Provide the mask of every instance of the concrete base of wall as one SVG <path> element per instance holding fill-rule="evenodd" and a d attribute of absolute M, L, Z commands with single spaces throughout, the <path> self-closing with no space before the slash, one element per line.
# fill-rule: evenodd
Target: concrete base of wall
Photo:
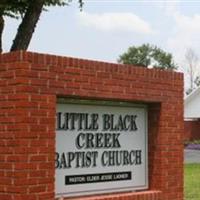
<path fill-rule="evenodd" d="M 156 200 L 163 200 L 162 196 L 162 192 L 161 191 L 151 190 L 153 191 L 148 191 L 140 192 L 118 193 L 108 195 L 104 195 L 92 196 L 87 197 L 73 198 L 73 200 L 114 200 L 112 199 L 119 200 L 137 200 L 141 199 Z M 63 200 L 66 198 L 58 198 L 55 200 Z M 68 198 L 67 198 L 68 200 L 70 199 Z"/>

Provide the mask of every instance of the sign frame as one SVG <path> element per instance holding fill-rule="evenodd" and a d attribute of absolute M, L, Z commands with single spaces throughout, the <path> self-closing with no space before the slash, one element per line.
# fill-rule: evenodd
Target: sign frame
<path fill-rule="evenodd" d="M 122 192 L 135 191 L 144 190 L 148 189 L 149 185 L 148 174 L 148 115 L 148 107 L 146 104 L 140 103 L 136 103 L 121 101 L 115 101 L 95 100 L 76 99 L 66 98 L 58 98 L 57 101 L 57 105 L 60 104 L 74 104 L 94 106 L 97 105 L 97 106 L 122 107 L 143 108 L 144 108 L 144 122 L 145 126 L 144 130 L 145 140 L 144 142 L 145 148 L 144 154 L 145 158 L 144 157 L 145 163 L 145 184 L 140 186 L 135 186 L 120 188 L 107 189 L 101 190 L 103 189 L 97 190 L 99 189 L 94 190 L 90 190 L 77 192 L 71 192 L 57 193 L 57 191 L 55 191 L 56 198 L 61 197 L 70 197 L 83 196 L 97 194 L 104 194 L 116 192 Z M 88 184 L 88 188 L 90 188 L 90 184 Z M 56 107 L 56 111 L 57 113 L 57 109 Z M 55 179 L 55 183 L 56 185 L 56 181 Z M 57 130 L 56 133 L 57 135 Z"/>

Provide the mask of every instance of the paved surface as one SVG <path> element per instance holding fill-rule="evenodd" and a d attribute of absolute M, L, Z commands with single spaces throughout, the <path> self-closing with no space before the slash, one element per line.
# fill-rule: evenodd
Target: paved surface
<path fill-rule="evenodd" d="M 187 163 L 200 163 L 200 150 L 191 150 L 185 149 L 184 152 L 184 162 Z"/>

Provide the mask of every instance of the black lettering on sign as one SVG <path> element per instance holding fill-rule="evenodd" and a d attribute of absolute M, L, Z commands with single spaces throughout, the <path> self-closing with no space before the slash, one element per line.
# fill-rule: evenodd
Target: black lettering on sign
<path fill-rule="evenodd" d="M 107 166 L 119 166 L 136 165 L 141 165 L 142 163 L 142 151 L 140 150 L 133 150 L 129 151 L 125 150 L 121 150 L 119 151 L 104 151 L 102 154 L 101 158 L 101 162 L 102 166 L 106 167 Z"/>
<path fill-rule="evenodd" d="M 84 152 L 82 151 L 78 152 L 80 151 L 76 152 L 63 152 L 59 154 L 57 151 L 55 154 L 55 168 L 58 169 L 66 169 L 74 167 L 77 168 L 83 168 L 96 167 L 97 165 L 98 152 L 96 151 L 90 151 Z"/>
<path fill-rule="evenodd" d="M 113 114 L 103 114 L 102 118 L 103 122 L 103 131 L 109 131 L 107 130 L 114 131 L 136 131 L 138 129 L 136 123 L 136 121 L 137 115 L 122 115 L 116 116 Z"/>
<path fill-rule="evenodd" d="M 90 114 L 88 113 L 65 113 L 59 112 L 55 115 L 57 115 L 57 119 L 56 128 L 58 130 L 76 130 L 74 129 L 87 131 L 89 130 L 94 131 L 99 129 L 98 121 L 99 115 L 95 113 Z"/>
<path fill-rule="evenodd" d="M 120 133 L 79 133 L 77 137 L 76 136 L 75 144 L 78 149 L 82 149 L 82 148 L 86 149 L 90 149 L 107 148 L 120 148 L 121 146 L 119 140 Z"/>

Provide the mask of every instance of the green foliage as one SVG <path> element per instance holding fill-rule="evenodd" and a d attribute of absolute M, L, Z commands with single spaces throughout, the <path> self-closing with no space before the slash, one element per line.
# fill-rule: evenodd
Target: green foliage
<path fill-rule="evenodd" d="M 67 5 L 67 2 L 64 0 L 45 0 L 45 6 L 63 6 Z"/>
<path fill-rule="evenodd" d="M 17 33 L 13 41 L 10 51 L 21 50 L 27 50 L 27 49 L 29 45 L 36 26 L 38 22 L 40 16 L 42 12 L 47 10 L 46 8 L 50 6 L 63 6 L 67 5 L 73 1 L 74 0 L 0 0 L 0 54 L 2 51 L 2 35 L 4 28 L 4 17 L 6 16 L 18 19 L 20 16 L 22 20 L 18 28 Z M 80 10 L 82 9 L 83 5 L 83 0 L 77 0 Z"/>
<path fill-rule="evenodd" d="M 30 3 L 26 0 L 2 0 L 0 3 L 0 15 L 7 16 L 14 18 L 18 18 L 19 16 L 23 15 L 23 14 L 27 8 L 28 7 L 28 3 Z"/>
<path fill-rule="evenodd" d="M 1 0 L 0 5 L 0 15 L 7 16 L 14 18 L 19 18 L 20 16 L 22 17 L 25 13 L 28 7 L 31 5 L 32 1 L 36 1 L 34 0 Z M 64 6 L 69 4 L 73 0 L 44 0 L 44 7 L 55 6 Z M 79 5 L 80 9 L 83 7 L 83 0 L 78 0 Z"/>
<path fill-rule="evenodd" d="M 46 7 L 51 6 L 63 6 L 68 5 L 74 0 L 45 0 L 44 6 L 48 6 Z M 82 10 L 83 4 L 83 0 L 78 0 L 80 10 L 81 8 Z"/>
<path fill-rule="evenodd" d="M 126 64 L 138 65 L 144 67 L 148 67 L 150 66 L 155 68 L 166 69 L 174 70 L 177 69 L 177 65 L 174 63 L 173 58 L 171 54 L 164 51 L 156 46 L 155 46 L 148 44 L 144 44 L 142 45 L 137 47 L 135 46 L 129 47 L 127 51 L 121 55 L 120 56 L 118 60 L 119 63 Z"/>

